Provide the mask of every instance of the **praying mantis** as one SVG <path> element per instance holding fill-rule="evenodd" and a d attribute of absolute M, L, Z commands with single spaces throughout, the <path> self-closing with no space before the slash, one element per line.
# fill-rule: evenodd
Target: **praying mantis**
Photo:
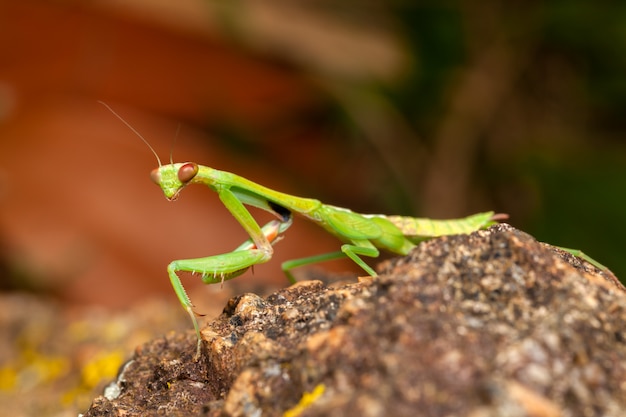
<path fill-rule="evenodd" d="M 200 330 L 193 310 L 193 306 L 177 274 L 183 272 L 199 273 L 204 284 L 218 283 L 239 276 L 252 266 L 270 261 L 273 253 L 273 245 L 292 224 L 294 214 L 316 223 L 344 243 L 340 251 L 284 262 L 282 268 L 291 283 L 296 282 L 290 271 L 297 267 L 348 256 L 370 276 L 377 276 L 376 272 L 359 257 L 378 257 L 381 249 L 400 255 L 407 255 L 418 242 L 438 236 L 469 233 L 494 224 L 508 216 L 490 211 L 459 219 L 447 220 L 356 213 L 351 210 L 322 203 L 315 199 L 298 197 L 270 189 L 238 175 L 190 162 L 161 165 L 150 173 L 152 181 L 160 187 L 168 201 L 176 200 L 183 189 L 192 184 L 202 184 L 217 193 L 221 202 L 247 233 L 251 237 L 231 252 L 202 258 L 171 261 L 167 268 L 168 275 L 179 300 L 191 318 L 200 343 Z M 269 212 L 278 218 L 260 227 L 245 205 L 256 207 Z"/>
<path fill-rule="evenodd" d="M 168 200 L 176 200 L 184 188 L 192 184 L 201 184 L 216 192 L 221 202 L 247 233 L 249 238 L 231 252 L 201 258 L 174 260 L 168 265 L 167 270 L 173 288 L 181 304 L 191 318 L 198 341 L 198 353 L 200 352 L 202 340 L 193 305 L 184 288 L 178 274 L 183 271 L 201 275 L 201 280 L 206 284 L 219 283 L 237 277 L 255 265 L 267 262 L 272 258 L 274 244 L 280 240 L 284 232 L 292 225 L 294 214 L 315 223 L 343 242 L 339 251 L 283 262 L 282 268 L 291 284 L 297 282 L 290 271 L 294 268 L 315 263 L 346 257 L 350 258 L 370 276 L 377 276 L 376 272 L 362 260 L 361 256 L 376 258 L 382 250 L 401 255 L 407 255 L 419 242 L 439 236 L 470 233 L 490 226 L 509 217 L 505 214 L 497 214 L 492 211 L 483 212 L 463 218 L 446 220 L 375 214 L 359 214 L 348 209 L 325 204 L 316 199 L 299 197 L 276 191 L 235 174 L 190 162 L 162 164 L 157 154 L 147 141 L 129 124 L 106 104 L 101 102 L 105 106 L 134 132 L 148 146 L 155 156 L 159 166 L 150 173 L 151 180 L 159 186 Z M 261 227 L 245 206 L 257 207 L 277 217 Z M 561 248 L 577 256 L 582 257 L 602 269 L 606 268 L 579 251 Z"/>

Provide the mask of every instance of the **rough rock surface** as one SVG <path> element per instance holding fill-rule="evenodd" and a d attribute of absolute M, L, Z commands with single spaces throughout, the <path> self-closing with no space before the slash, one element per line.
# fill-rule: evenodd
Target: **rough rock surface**
<path fill-rule="evenodd" d="M 141 347 L 106 394 L 110 398 L 97 397 L 86 416 L 164 415 L 253 416 L 285 416 L 458 416 L 487 417 L 623 416 L 626 409 L 626 291 L 615 277 L 506 225 L 497 225 L 483 232 L 435 239 L 422 243 L 408 256 L 383 263 L 378 277 L 330 288 L 317 281 L 307 281 L 280 291 L 264 299 L 250 293 L 231 299 L 220 316 L 202 331 L 206 342 L 202 357 L 194 362 L 195 342 L 193 334 L 172 334 Z"/>

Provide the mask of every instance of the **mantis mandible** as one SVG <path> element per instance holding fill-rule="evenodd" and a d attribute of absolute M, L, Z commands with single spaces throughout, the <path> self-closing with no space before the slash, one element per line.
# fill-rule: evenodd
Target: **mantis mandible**
<path fill-rule="evenodd" d="M 202 258 L 175 260 L 168 265 L 167 270 L 173 288 L 181 304 L 191 318 L 198 341 L 198 354 L 201 346 L 200 330 L 192 304 L 177 274 L 181 272 L 198 273 L 205 284 L 221 283 L 241 275 L 252 266 L 268 262 L 273 254 L 273 245 L 281 239 L 282 235 L 292 224 L 294 214 L 313 222 L 343 242 L 339 251 L 283 262 L 282 268 L 291 284 L 297 282 L 290 271 L 294 268 L 324 261 L 348 257 L 364 270 L 369 276 L 377 276 L 376 272 L 362 260 L 361 256 L 377 258 L 381 250 L 405 256 L 421 241 L 440 236 L 470 233 L 490 226 L 509 217 L 505 214 L 496 214 L 492 211 L 475 214 L 464 218 L 447 220 L 373 214 L 359 214 L 348 209 L 325 204 L 315 199 L 298 197 L 270 189 L 238 175 L 190 162 L 162 164 L 157 154 L 147 141 L 131 126 L 105 103 L 101 102 L 105 106 L 143 140 L 155 155 L 159 166 L 150 173 L 151 180 L 160 187 L 168 201 L 176 200 L 183 189 L 192 184 L 202 184 L 218 194 L 220 201 L 249 235 L 249 239 L 230 252 Z M 245 206 L 257 207 L 273 214 L 277 218 L 261 227 Z M 569 249 L 562 248 L 603 268 L 581 252 L 577 253 Z"/>

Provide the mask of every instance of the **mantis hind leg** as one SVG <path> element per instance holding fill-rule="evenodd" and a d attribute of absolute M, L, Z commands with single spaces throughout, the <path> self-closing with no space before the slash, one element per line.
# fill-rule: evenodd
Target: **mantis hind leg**
<path fill-rule="evenodd" d="M 608 268 L 594 259 L 587 255 L 582 251 L 578 249 L 573 249 L 562 247 L 557 246 L 557 248 L 569 253 L 572 255 L 584 260 L 591 264 L 602 271 L 608 271 Z"/>

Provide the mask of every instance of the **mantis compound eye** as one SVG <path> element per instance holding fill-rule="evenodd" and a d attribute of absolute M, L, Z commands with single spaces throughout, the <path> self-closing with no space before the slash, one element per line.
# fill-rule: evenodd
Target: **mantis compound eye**
<path fill-rule="evenodd" d="M 156 168 L 151 171 L 150 176 L 151 179 L 155 184 L 160 185 L 161 181 L 161 175 L 159 169 L 160 168 Z"/>
<path fill-rule="evenodd" d="M 198 164 L 189 162 L 191 163 L 186 163 L 181 166 L 178 171 L 178 178 L 184 185 L 190 181 L 195 177 L 198 172 Z"/>

